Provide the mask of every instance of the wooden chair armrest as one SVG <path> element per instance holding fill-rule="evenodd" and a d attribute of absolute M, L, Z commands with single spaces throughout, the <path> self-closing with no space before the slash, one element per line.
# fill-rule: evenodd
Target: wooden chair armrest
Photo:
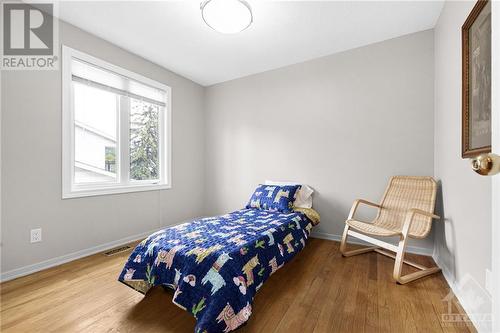
<path fill-rule="evenodd" d="M 357 199 L 355 202 L 361 203 L 371 206 L 379 208 L 381 208 L 380 204 L 375 203 L 362 199 Z"/>
<path fill-rule="evenodd" d="M 362 199 L 358 199 L 356 200 L 355 200 L 351 208 L 348 218 L 348 220 L 353 219 L 353 218 L 358 207 L 361 203 L 366 205 L 378 208 L 380 208 L 382 207 L 378 204 Z"/>
<path fill-rule="evenodd" d="M 427 212 L 420 209 L 413 208 L 408 210 L 408 214 L 414 213 L 412 214 L 415 215 L 422 215 L 433 218 L 434 219 L 440 219 L 440 216 L 436 215 L 432 213 Z"/>
<path fill-rule="evenodd" d="M 407 211 L 402 230 L 402 234 L 406 237 L 409 231 L 411 224 L 413 221 L 415 215 L 422 215 L 433 218 L 434 219 L 440 219 L 440 216 L 416 208 L 412 208 Z"/>

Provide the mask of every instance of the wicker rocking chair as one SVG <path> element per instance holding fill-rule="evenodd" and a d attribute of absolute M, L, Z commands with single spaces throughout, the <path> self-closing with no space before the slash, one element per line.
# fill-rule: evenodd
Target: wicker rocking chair
<path fill-rule="evenodd" d="M 431 231 L 432 219 L 440 219 L 434 213 L 437 186 L 434 178 L 427 177 L 396 176 L 392 177 L 380 204 L 373 203 L 365 200 L 356 200 L 352 207 L 346 223 L 340 247 L 341 254 L 346 257 L 374 251 L 395 259 L 393 277 L 396 282 L 403 284 L 440 271 L 440 267 L 433 267 L 429 268 L 404 259 L 406 245 L 409 238 L 424 239 Z M 371 223 L 363 222 L 355 219 L 354 216 L 360 203 L 378 208 L 378 214 Z M 349 235 L 375 245 L 376 246 L 354 250 L 346 251 L 346 240 Z M 383 237 L 399 237 L 398 247 L 370 236 Z M 403 262 L 420 270 L 419 271 L 402 276 Z M 381 248 L 395 252 L 395 255 L 382 249 Z"/>

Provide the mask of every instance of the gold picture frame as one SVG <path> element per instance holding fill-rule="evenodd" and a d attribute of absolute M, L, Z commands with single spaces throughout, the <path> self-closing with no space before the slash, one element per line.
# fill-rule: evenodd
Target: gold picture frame
<path fill-rule="evenodd" d="M 485 153 L 491 152 L 491 2 L 487 0 L 478 0 L 462 27 L 462 158 L 470 158 Z"/>

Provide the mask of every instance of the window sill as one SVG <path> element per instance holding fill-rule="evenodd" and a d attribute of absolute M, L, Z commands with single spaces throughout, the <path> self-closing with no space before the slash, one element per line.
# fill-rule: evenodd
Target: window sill
<path fill-rule="evenodd" d="M 77 189 L 79 190 L 64 191 L 63 189 L 62 199 L 66 199 L 86 197 L 119 194 L 138 192 L 151 191 L 164 190 L 172 188 L 170 184 L 143 184 L 141 185 L 136 185 L 124 186 L 109 188 Z"/>

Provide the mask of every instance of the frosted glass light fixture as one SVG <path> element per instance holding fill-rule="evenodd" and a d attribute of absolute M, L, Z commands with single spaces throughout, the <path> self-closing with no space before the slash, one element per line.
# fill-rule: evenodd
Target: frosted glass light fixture
<path fill-rule="evenodd" d="M 241 32 L 250 26 L 253 20 L 251 8 L 247 2 L 243 0 L 207 0 L 202 2 L 200 6 L 202 14 L 202 18 L 209 27 L 221 33 L 230 34 Z"/>

